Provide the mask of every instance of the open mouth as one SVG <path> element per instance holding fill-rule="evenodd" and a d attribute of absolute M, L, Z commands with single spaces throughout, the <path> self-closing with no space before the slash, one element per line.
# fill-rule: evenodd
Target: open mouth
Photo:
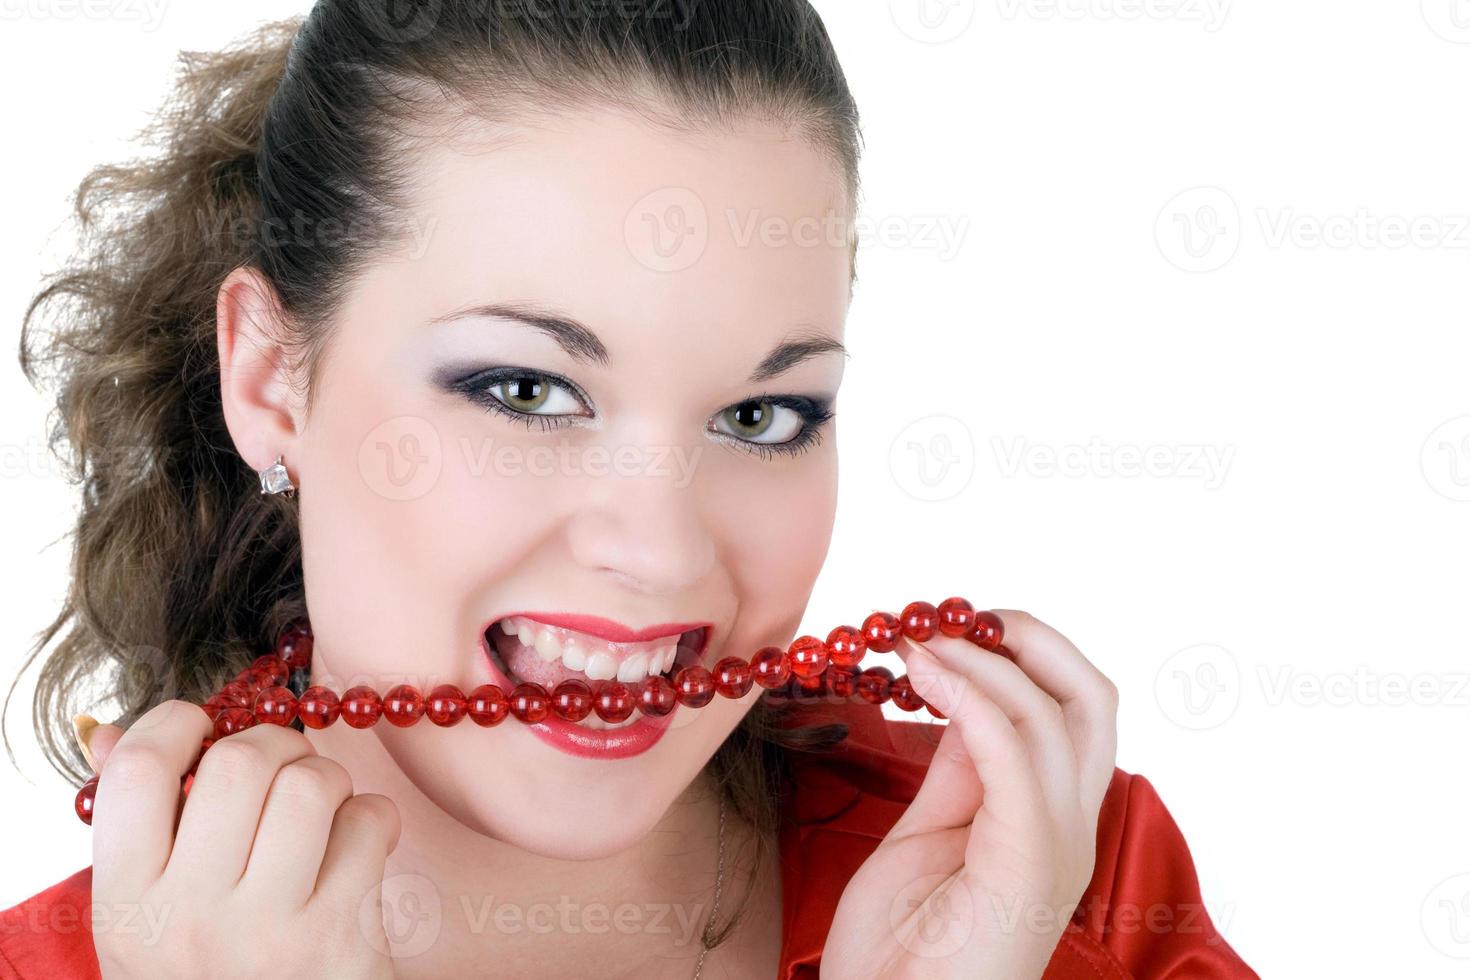
<path fill-rule="evenodd" d="M 612 641 L 581 631 L 546 624 L 519 614 L 494 621 L 485 632 L 486 648 L 494 665 L 514 684 L 527 682 L 539 684 L 549 692 L 568 679 L 583 681 L 595 694 L 604 682 L 619 681 L 635 694 L 649 677 L 660 676 L 671 682 L 680 670 L 700 662 L 708 640 L 709 628 L 702 626 L 656 638 L 631 642 Z M 639 722 L 643 714 L 637 710 L 627 719 L 614 725 L 592 713 L 577 724 L 600 731 L 628 727 Z"/>

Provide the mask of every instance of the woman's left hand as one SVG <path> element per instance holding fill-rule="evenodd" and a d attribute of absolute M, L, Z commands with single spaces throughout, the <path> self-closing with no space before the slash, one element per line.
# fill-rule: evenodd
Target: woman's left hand
<path fill-rule="evenodd" d="M 898 646 L 915 689 L 949 719 L 915 800 L 845 887 L 824 948 L 822 978 L 1040 978 L 1093 873 L 1099 808 L 1113 774 L 1116 751 L 1117 689 L 1061 634 L 1023 611 L 997 610 L 1004 623 L 1004 642 L 1015 661 L 965 640 L 938 635 L 920 645 L 905 639 Z"/>

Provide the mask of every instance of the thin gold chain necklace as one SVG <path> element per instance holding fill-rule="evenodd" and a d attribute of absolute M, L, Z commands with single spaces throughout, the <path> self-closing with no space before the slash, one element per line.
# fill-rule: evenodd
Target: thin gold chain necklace
<path fill-rule="evenodd" d="M 726 799 L 722 792 L 720 806 L 718 836 L 717 874 L 711 910 L 706 922 L 701 939 L 702 947 L 696 961 L 693 980 L 701 980 L 702 969 L 705 957 L 711 948 L 715 922 L 720 902 L 725 865 L 726 821 Z"/>

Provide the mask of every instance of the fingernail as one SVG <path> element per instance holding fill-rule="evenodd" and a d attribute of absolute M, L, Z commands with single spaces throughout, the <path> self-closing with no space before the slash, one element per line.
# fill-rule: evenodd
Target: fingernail
<path fill-rule="evenodd" d="M 95 773 L 97 770 L 96 763 L 89 746 L 90 739 L 99 722 L 89 714 L 81 713 L 73 716 L 74 735 L 78 745 L 88 764 Z"/>
<path fill-rule="evenodd" d="M 920 653 L 929 653 L 928 648 L 921 644 L 917 641 L 906 635 L 900 637 L 901 642 L 905 643 L 910 654 L 916 651 Z"/>

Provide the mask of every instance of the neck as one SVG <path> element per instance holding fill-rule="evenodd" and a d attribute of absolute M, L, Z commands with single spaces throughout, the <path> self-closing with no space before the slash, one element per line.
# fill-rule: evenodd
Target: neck
<path fill-rule="evenodd" d="M 639 843 L 605 857 L 589 860 L 565 860 L 538 855 L 466 827 L 432 802 L 402 773 L 377 739 L 330 729 L 309 734 L 318 751 L 348 768 L 356 792 L 382 793 L 397 803 L 403 827 L 399 843 L 386 862 L 383 891 L 385 919 L 397 977 L 444 975 L 494 963 L 496 977 L 584 975 L 593 967 L 598 975 L 691 976 L 716 891 L 720 794 L 702 772 Z M 726 855 L 719 919 L 724 922 L 744 895 L 754 871 L 748 867 L 754 830 L 730 809 L 726 816 Z M 779 872 L 772 849 L 752 898 L 768 906 L 773 894 L 779 903 Z M 706 955 L 707 968 L 724 949 Z"/>

